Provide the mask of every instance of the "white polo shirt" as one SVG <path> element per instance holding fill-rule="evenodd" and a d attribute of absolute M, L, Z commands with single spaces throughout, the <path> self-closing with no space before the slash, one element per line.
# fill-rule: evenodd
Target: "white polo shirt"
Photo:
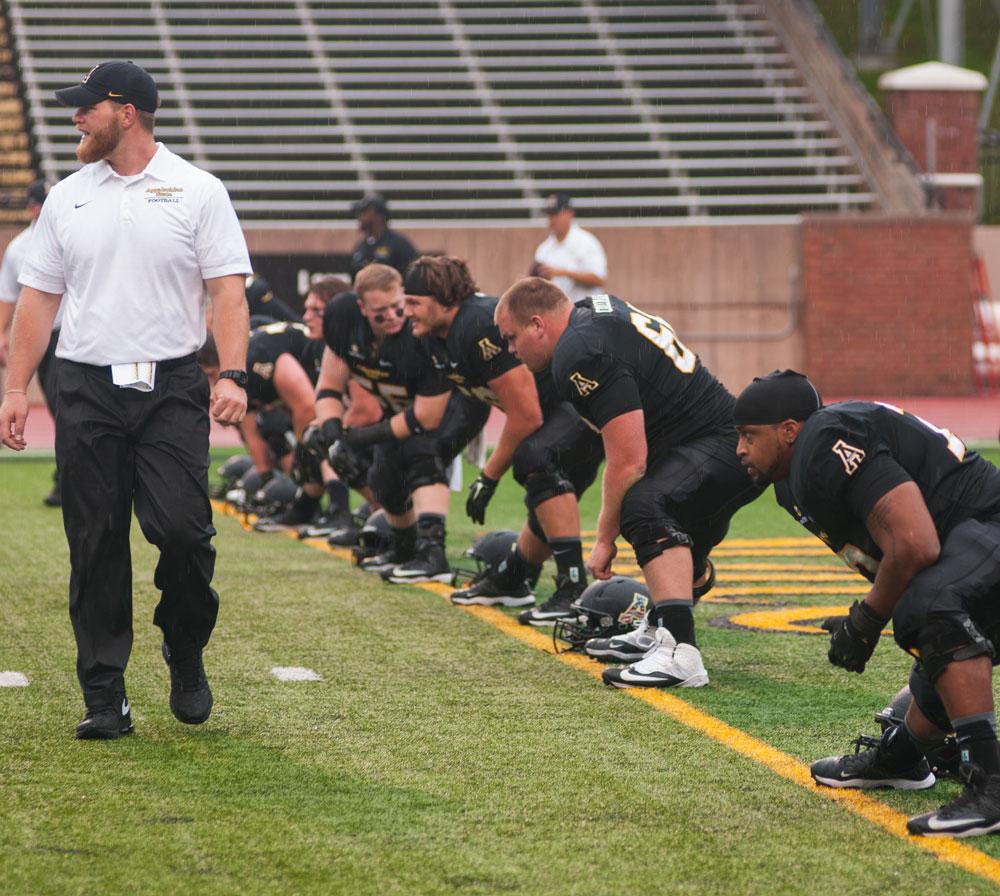
<path fill-rule="evenodd" d="M 607 263 L 605 253 L 599 240 L 591 233 L 574 222 L 562 241 L 551 235 L 537 247 L 534 258 L 537 263 L 581 273 L 592 273 L 604 279 L 607 275 Z M 551 281 L 561 288 L 574 302 L 604 288 L 602 287 L 584 286 L 567 277 L 557 276 Z"/>
<path fill-rule="evenodd" d="M 56 355 L 61 358 L 96 365 L 168 360 L 194 353 L 205 341 L 205 279 L 234 274 L 247 275 L 252 271 L 245 240 L 227 193 L 222 182 L 159 145 L 143 173 L 120 177 L 105 160 L 87 165 L 52 187 L 39 217 L 19 283 L 62 296 L 63 321 Z"/>
<path fill-rule="evenodd" d="M 8 244 L 0 264 L 0 302 L 14 304 L 19 297 L 20 287 L 18 279 L 29 251 L 30 240 L 34 231 L 33 223 L 12 239 Z M 61 303 L 53 324 L 53 329 L 59 329 L 63 312 Z"/>

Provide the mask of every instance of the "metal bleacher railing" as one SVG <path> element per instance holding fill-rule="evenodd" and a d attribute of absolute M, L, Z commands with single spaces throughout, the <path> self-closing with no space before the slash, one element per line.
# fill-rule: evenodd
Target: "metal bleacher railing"
<path fill-rule="evenodd" d="M 168 145 L 222 177 L 248 227 L 347 220 L 350 200 L 373 188 L 388 195 L 399 222 L 517 223 L 538 217 L 544 195 L 558 189 L 573 194 L 580 217 L 604 221 L 658 221 L 793 215 L 808 209 L 865 209 L 877 202 L 855 160 L 813 99 L 759 8 L 747 2 L 631 2 L 616 0 L 309 0 L 94 0 L 6 0 L 35 142 L 46 176 L 59 177 L 75 169 L 75 133 L 51 93 L 105 58 L 132 58 L 152 71 L 163 89 L 157 133 Z"/>

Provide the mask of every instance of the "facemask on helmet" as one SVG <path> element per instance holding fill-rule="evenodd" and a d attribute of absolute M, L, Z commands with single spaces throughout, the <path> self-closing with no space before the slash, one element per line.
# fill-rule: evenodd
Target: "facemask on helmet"
<path fill-rule="evenodd" d="M 248 503 L 248 511 L 260 517 L 273 517 L 282 513 L 291 506 L 296 497 L 299 486 L 290 478 L 282 473 L 276 473 L 264 486 L 256 491 Z"/>
<path fill-rule="evenodd" d="M 507 558 L 517 541 L 517 533 L 511 530 L 499 530 L 485 534 L 480 537 L 464 552 L 464 556 L 471 559 L 474 563 L 474 567 L 467 566 L 455 568 L 456 580 L 477 580 L 496 567 Z"/>
<path fill-rule="evenodd" d="M 269 482 L 273 475 L 270 471 L 262 473 L 252 467 L 242 475 L 226 493 L 225 500 L 241 513 L 251 512 L 251 506 L 253 502 L 253 496 Z"/>
<path fill-rule="evenodd" d="M 352 549 L 352 559 L 355 564 L 360 564 L 362 560 L 387 551 L 393 546 L 394 533 L 384 510 L 379 509 L 370 515 L 358 535 L 358 543 Z"/>
<path fill-rule="evenodd" d="M 216 471 L 221 481 L 210 490 L 211 498 L 223 499 L 229 491 L 233 489 L 237 481 L 253 467 L 252 459 L 247 455 L 234 455 L 226 460 Z"/>
<path fill-rule="evenodd" d="M 651 602 L 648 588 L 637 580 L 623 576 L 615 576 L 607 580 L 594 582 L 586 588 L 579 598 L 570 605 L 574 615 L 556 620 L 553 630 L 553 643 L 557 653 L 583 649 L 584 643 L 593 638 L 608 638 L 629 632 L 645 617 L 651 606 Z"/>

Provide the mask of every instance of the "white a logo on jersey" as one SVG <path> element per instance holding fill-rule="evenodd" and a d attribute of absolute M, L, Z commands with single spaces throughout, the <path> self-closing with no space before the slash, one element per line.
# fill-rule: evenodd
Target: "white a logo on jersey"
<path fill-rule="evenodd" d="M 839 458 L 843 464 L 847 474 L 852 475 L 858 468 L 865 457 L 865 452 L 861 449 L 855 447 L 848 444 L 842 440 L 839 440 L 833 445 L 832 450 Z"/>
<path fill-rule="evenodd" d="M 477 342 L 479 348 L 480 348 L 483 360 L 488 361 L 500 354 L 502 350 L 487 338 L 483 338 Z"/>

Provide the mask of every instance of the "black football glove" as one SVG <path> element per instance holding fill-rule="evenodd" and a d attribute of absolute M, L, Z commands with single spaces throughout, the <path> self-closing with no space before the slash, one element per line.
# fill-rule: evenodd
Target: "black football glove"
<path fill-rule="evenodd" d="M 342 435 L 330 447 L 328 457 L 331 466 L 338 476 L 352 488 L 358 489 L 366 485 L 367 475 L 367 464 L 364 460 L 349 444 Z"/>
<path fill-rule="evenodd" d="M 466 512 L 472 521 L 479 524 L 484 524 L 486 509 L 495 492 L 498 482 L 481 473 L 470 486 L 466 507 Z"/>
<path fill-rule="evenodd" d="M 878 616 L 863 602 L 854 601 L 847 616 L 838 616 L 827 618 L 822 624 L 822 628 L 831 633 L 831 640 L 827 658 L 832 664 L 857 673 L 863 672 L 877 645 L 883 629 L 889 620 Z"/>
<path fill-rule="evenodd" d="M 293 451 L 292 477 L 298 484 L 315 483 L 322 483 L 322 476 L 320 468 L 320 461 L 306 445 L 304 436 L 303 441 L 298 443 Z"/>
<path fill-rule="evenodd" d="M 320 461 L 327 460 L 330 447 L 343 433 L 342 420 L 332 417 L 321 424 L 314 424 L 307 427 L 303 435 L 302 443 L 307 451 Z"/>
<path fill-rule="evenodd" d="M 349 429 L 344 434 L 344 439 L 354 451 L 363 452 L 375 445 L 392 440 L 394 437 L 389 418 L 369 426 Z"/>

